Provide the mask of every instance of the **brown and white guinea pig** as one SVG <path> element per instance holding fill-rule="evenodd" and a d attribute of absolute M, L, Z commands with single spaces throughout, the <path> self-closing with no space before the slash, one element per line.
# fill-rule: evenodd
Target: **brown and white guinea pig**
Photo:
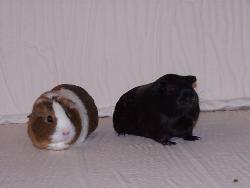
<path fill-rule="evenodd" d="M 70 145 L 75 144 L 79 144 L 85 141 L 88 135 L 94 131 L 97 127 L 98 123 L 98 113 L 97 108 L 92 97 L 82 88 L 75 85 L 63 84 L 57 86 L 50 91 L 43 93 L 34 103 L 33 107 L 32 112 L 28 117 L 28 134 L 34 146 L 41 149 L 62 150 L 67 149 Z"/>

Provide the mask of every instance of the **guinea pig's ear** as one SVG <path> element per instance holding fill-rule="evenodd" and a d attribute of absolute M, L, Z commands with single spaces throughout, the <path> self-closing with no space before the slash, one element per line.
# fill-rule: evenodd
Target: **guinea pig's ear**
<path fill-rule="evenodd" d="M 196 82 L 197 81 L 196 76 L 190 75 L 188 76 L 183 77 L 185 78 L 185 82 L 186 81 L 190 84 L 191 84 L 194 89 L 197 85 Z"/>
<path fill-rule="evenodd" d="M 185 75 L 185 80 L 189 82 L 189 83 L 193 83 L 197 81 L 196 76 L 190 75 L 186 76 Z"/>

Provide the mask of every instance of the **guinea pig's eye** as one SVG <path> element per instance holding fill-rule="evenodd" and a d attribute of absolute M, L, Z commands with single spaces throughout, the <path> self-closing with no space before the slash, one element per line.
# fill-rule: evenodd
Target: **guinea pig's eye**
<path fill-rule="evenodd" d="M 53 120 L 52 116 L 48 115 L 47 117 L 47 121 L 48 123 L 52 123 L 53 121 Z"/>

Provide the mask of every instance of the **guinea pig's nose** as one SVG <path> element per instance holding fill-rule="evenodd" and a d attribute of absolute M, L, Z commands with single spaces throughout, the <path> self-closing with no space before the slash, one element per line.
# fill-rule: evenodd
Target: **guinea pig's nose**
<path fill-rule="evenodd" d="M 70 131 L 68 129 L 64 129 L 62 134 L 65 136 L 69 135 Z"/>

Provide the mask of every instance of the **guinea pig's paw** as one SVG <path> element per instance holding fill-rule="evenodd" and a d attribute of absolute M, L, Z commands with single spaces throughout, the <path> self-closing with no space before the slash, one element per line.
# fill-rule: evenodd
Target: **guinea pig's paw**
<path fill-rule="evenodd" d="M 121 128 L 122 127 L 118 127 L 117 126 L 116 131 L 119 137 L 121 135 L 125 136 L 126 135 L 126 131 Z"/>
<path fill-rule="evenodd" d="M 165 137 L 164 135 L 164 137 L 159 139 L 155 139 L 155 140 L 163 145 L 176 145 L 176 142 L 171 141 L 170 142 L 169 137 Z"/>
<path fill-rule="evenodd" d="M 175 142 L 168 140 L 164 140 L 166 141 L 162 141 L 161 144 L 166 145 L 176 145 L 176 142 Z"/>
<path fill-rule="evenodd" d="M 200 137 L 191 135 L 185 137 L 182 139 L 189 141 L 195 141 L 200 139 Z"/>
<path fill-rule="evenodd" d="M 117 133 L 119 137 L 121 135 L 125 136 L 127 134 L 124 132 L 121 132 Z"/>
<path fill-rule="evenodd" d="M 57 143 L 53 143 L 49 144 L 47 149 L 52 150 L 58 151 L 63 150 L 65 150 L 69 148 L 69 145 L 64 143 L 65 142 L 61 142 Z"/>

